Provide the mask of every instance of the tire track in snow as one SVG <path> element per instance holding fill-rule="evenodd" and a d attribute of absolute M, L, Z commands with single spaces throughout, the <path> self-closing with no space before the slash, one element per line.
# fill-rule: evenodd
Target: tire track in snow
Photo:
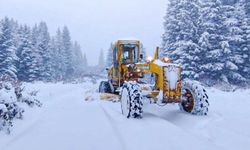
<path fill-rule="evenodd" d="M 160 127 L 167 130 L 168 129 L 170 128 L 172 131 L 172 129 L 178 131 L 177 134 L 183 133 L 182 135 L 188 136 L 189 135 L 191 139 L 198 142 L 201 146 L 202 144 L 200 143 L 208 143 L 213 145 L 214 149 L 222 150 L 223 148 L 213 143 L 207 139 L 199 136 L 200 137 L 194 136 L 196 135 L 191 134 L 182 128 L 178 126 L 177 125 L 161 116 L 156 116 L 158 115 L 148 112 L 147 111 L 144 115 L 144 120 L 142 120 L 142 121 L 145 126 L 141 126 L 141 123 L 137 122 L 139 123 L 135 126 L 140 125 L 145 131 L 145 132 L 155 128 Z M 113 114 L 121 115 L 121 113 L 119 113 L 118 108 L 119 107 L 111 105 L 107 105 L 103 104 L 102 107 L 106 112 L 108 114 L 112 121 L 110 122 L 114 125 L 117 123 L 119 123 L 114 120 L 116 117 L 116 115 L 110 115 Z M 181 148 L 175 145 L 173 145 L 168 147 L 167 149 L 173 149 L 174 147 Z M 138 145 L 143 146 L 144 141 L 139 141 Z M 152 137 L 157 137 L 157 134 L 159 134 L 160 137 L 162 133 L 155 133 Z M 116 130 L 123 131 L 119 127 L 115 126 Z M 148 147 L 144 147 L 144 149 L 152 149 L 152 147 L 150 146 Z M 127 142 L 127 139 L 123 139 L 123 141 Z M 144 139 L 144 140 L 149 141 L 148 138 Z M 158 142 L 154 142 L 155 144 L 159 144 Z M 116 132 L 119 133 L 121 135 L 122 132 Z M 175 143 L 173 140 L 172 141 L 172 143 Z M 143 139 L 143 137 L 139 137 L 141 138 Z M 165 138 L 168 139 L 169 137 Z M 122 116 L 120 117 L 125 117 L 123 116 Z M 122 136 L 120 137 L 125 137 L 123 136 Z M 206 148 L 204 149 L 209 149 L 207 148 Z"/>
<path fill-rule="evenodd" d="M 120 143 L 121 147 L 122 150 L 128 150 L 126 143 L 125 143 L 123 138 L 122 137 L 121 132 L 120 134 L 119 130 L 115 124 L 115 122 L 112 118 L 111 116 L 101 104 L 100 106 L 106 117 L 109 123 L 113 130 L 115 135 L 116 135 L 117 138 Z"/>
<path fill-rule="evenodd" d="M 178 123 L 171 122 L 171 120 L 169 120 L 165 117 L 161 115 L 155 115 L 157 114 L 150 112 L 144 113 L 149 116 L 153 116 L 159 119 L 163 120 L 168 123 L 173 124 L 171 125 L 175 126 L 184 132 L 189 133 L 187 134 L 193 135 L 196 139 L 197 137 L 197 136 L 205 141 L 207 141 L 214 144 L 214 145 L 220 149 L 224 149 L 221 145 L 216 143 L 214 140 L 215 138 L 213 134 L 207 130 L 206 130 L 202 132 L 206 134 L 205 135 L 201 134 L 198 134 L 189 130 L 187 130 L 182 127 L 178 125 Z M 200 122 L 196 125 L 194 126 L 193 130 L 198 130 L 203 128 L 207 126 L 208 129 L 210 124 L 210 122 L 219 121 L 223 119 L 220 114 L 212 113 L 210 114 L 214 116 L 212 117 L 211 117 L 204 121 L 204 120 Z M 228 130 L 223 128 L 219 131 L 222 132 L 227 133 L 234 136 L 238 136 L 238 132 L 237 132 L 233 130 Z M 242 134 L 240 135 L 244 137 L 241 138 L 245 140 L 243 141 L 250 141 L 250 138 L 246 135 Z M 203 131 L 201 130 L 198 132 L 200 133 Z M 199 116 L 194 116 L 197 117 Z M 207 116 L 202 116 L 205 117 Z M 189 113 L 188 115 L 190 115 Z M 216 128 L 218 128 L 217 126 Z"/>
<path fill-rule="evenodd" d="M 27 125 L 27 127 L 19 133 L 6 143 L 2 149 L 3 150 L 7 149 L 8 147 L 20 139 L 24 136 L 30 133 L 28 132 L 36 128 L 36 125 L 40 124 L 42 119 L 41 117 L 38 119 L 33 119 L 33 121 Z M 41 112 L 40 113 L 41 115 Z"/>
<path fill-rule="evenodd" d="M 149 117 L 150 116 L 155 118 L 156 119 L 163 121 L 166 126 L 169 126 L 170 125 L 174 127 L 180 131 L 181 132 L 185 133 L 189 135 L 192 135 L 192 139 L 193 138 L 198 141 L 203 140 L 201 141 L 207 142 L 214 145 L 217 149 L 224 150 L 224 148 L 217 144 L 213 142 L 213 139 L 211 137 L 209 138 L 202 136 L 198 136 L 197 138 L 197 135 L 192 132 L 188 130 L 186 130 L 183 128 L 179 126 L 175 123 L 174 123 L 167 119 L 162 116 L 157 115 L 151 112 L 146 112 L 145 115 L 145 117 Z"/>

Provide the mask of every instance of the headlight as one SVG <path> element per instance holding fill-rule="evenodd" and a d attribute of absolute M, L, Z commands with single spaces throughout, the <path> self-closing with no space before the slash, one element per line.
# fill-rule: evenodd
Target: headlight
<path fill-rule="evenodd" d="M 163 60 L 163 62 L 168 63 L 170 63 L 170 59 L 168 57 L 164 57 Z"/>
<path fill-rule="evenodd" d="M 154 59 L 150 56 L 148 56 L 146 60 L 148 61 L 146 62 L 150 62 Z"/>

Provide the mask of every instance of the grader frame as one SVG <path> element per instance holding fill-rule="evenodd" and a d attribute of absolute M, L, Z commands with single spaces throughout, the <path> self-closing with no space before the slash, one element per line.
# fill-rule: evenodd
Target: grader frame
<path fill-rule="evenodd" d="M 108 81 L 102 81 L 99 88 L 99 92 L 104 93 L 116 93 L 120 95 L 122 107 L 123 114 L 125 114 L 128 118 L 132 116 L 136 118 L 137 117 L 141 117 L 143 104 L 142 99 L 150 99 L 154 103 L 165 103 L 163 104 L 172 103 L 179 103 L 180 108 L 185 111 L 189 113 L 202 115 L 206 115 L 208 111 L 208 97 L 205 90 L 201 85 L 196 82 L 189 81 L 182 83 L 181 74 L 181 66 L 177 64 L 172 63 L 169 58 L 165 57 L 159 60 L 159 48 L 157 47 L 155 52 L 154 57 L 149 57 L 145 60 L 143 55 L 140 53 L 140 49 L 141 44 L 139 40 L 119 40 L 114 43 L 113 50 L 113 63 L 111 67 L 107 69 L 108 71 Z M 150 78 L 154 79 L 153 85 L 141 80 L 142 79 L 146 78 L 145 74 L 150 74 Z M 124 110 L 128 108 L 130 110 Z"/>

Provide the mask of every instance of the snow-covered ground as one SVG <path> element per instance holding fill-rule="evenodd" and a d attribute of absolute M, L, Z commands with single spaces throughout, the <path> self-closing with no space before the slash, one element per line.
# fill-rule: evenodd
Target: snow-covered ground
<path fill-rule="evenodd" d="M 116 103 L 98 100 L 98 94 L 94 92 L 98 85 L 88 82 L 81 84 L 46 84 L 42 83 L 30 84 L 26 86 L 31 89 L 39 89 L 39 98 L 43 103 L 43 107 L 37 108 L 26 109 L 23 120 L 16 120 L 11 135 L 7 135 L 1 131 L 0 136 L 0 150 L 98 150 L 169 150 L 182 150 L 186 149 L 199 150 L 207 149 L 212 150 L 218 149 L 219 150 L 246 150 L 250 149 L 250 90 L 239 90 L 235 92 L 225 92 L 215 89 L 208 89 L 210 97 L 210 111 L 208 116 L 193 116 L 179 111 L 178 106 L 173 104 L 162 107 L 154 105 L 145 105 L 144 119 L 127 119 L 121 114 L 120 107 L 120 103 Z M 92 96 L 96 100 L 90 101 L 85 101 L 86 94 Z"/>

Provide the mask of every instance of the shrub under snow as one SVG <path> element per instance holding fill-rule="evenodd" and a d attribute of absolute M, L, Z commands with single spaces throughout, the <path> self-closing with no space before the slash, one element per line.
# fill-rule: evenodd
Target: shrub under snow
<path fill-rule="evenodd" d="M 10 133 L 10 127 L 12 127 L 14 118 L 15 119 L 22 119 L 24 111 L 24 109 L 19 106 L 22 103 L 26 103 L 27 105 L 32 107 L 32 106 L 36 105 L 40 107 L 42 105 L 41 104 L 36 98 L 36 93 L 38 92 L 32 92 L 30 93 L 24 90 L 24 88 L 20 83 L 12 82 L 0 82 L 0 131 L 5 131 L 6 133 Z"/>

